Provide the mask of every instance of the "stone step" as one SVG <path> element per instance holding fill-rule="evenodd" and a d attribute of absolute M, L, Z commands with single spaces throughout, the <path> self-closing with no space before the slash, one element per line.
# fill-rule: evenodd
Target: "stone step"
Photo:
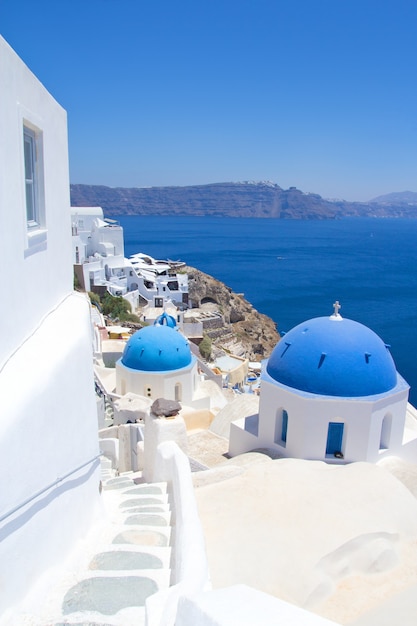
<path fill-rule="evenodd" d="M 62 626 L 70 624 L 81 626 L 145 626 L 145 599 L 158 591 L 169 589 L 171 582 L 171 567 L 172 551 L 171 547 L 172 517 L 166 483 L 145 484 L 137 475 L 126 474 L 116 477 L 105 461 L 102 465 L 102 472 L 104 516 L 81 552 L 74 556 L 73 566 L 63 570 L 62 575 L 50 589 L 50 596 L 42 599 L 42 608 L 37 615 L 24 615 L 21 623 L 33 626 Z"/>
<path fill-rule="evenodd" d="M 120 508 L 123 508 L 123 506 L 130 506 L 130 504 L 125 505 L 123 504 L 130 501 L 128 500 L 132 500 L 136 501 L 136 506 L 143 505 L 159 505 L 164 504 L 169 506 L 170 502 L 169 494 L 164 493 L 159 494 L 157 493 L 146 493 L 140 491 L 135 488 L 129 488 L 122 491 L 120 489 L 117 496 L 120 504 Z"/>
<path fill-rule="evenodd" d="M 129 544 L 127 545 L 165 547 L 170 546 L 171 536 L 171 527 L 159 527 L 156 529 L 155 527 L 119 526 L 112 541 L 112 545 Z"/>
<path fill-rule="evenodd" d="M 171 558 L 171 547 L 158 546 L 121 545 L 114 544 L 107 547 L 105 551 L 97 553 L 91 560 L 88 566 L 90 570 L 104 570 L 121 569 L 125 570 L 138 569 L 169 569 Z"/>
<path fill-rule="evenodd" d="M 146 598 L 159 590 L 169 586 L 171 574 L 169 570 L 147 569 L 149 570 L 131 570 L 127 572 L 123 570 L 92 572 L 87 576 L 81 578 L 66 592 L 62 602 L 62 614 L 66 615 L 84 610 L 92 610 L 105 615 L 113 615 L 123 608 L 139 606 L 143 606 Z M 118 589 L 116 602 L 114 605 L 111 597 L 113 593 L 112 589 Z"/>

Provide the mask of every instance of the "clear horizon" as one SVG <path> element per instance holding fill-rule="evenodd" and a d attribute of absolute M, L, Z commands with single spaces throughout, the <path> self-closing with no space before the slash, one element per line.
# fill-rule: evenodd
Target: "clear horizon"
<path fill-rule="evenodd" d="M 0 7 L 0 33 L 68 113 L 70 172 L 71 183 L 125 187 L 192 186 L 218 182 L 271 181 L 285 189 L 294 186 L 303 191 L 320 194 L 323 198 L 365 201 L 388 193 L 417 190 L 417 87 L 415 77 L 417 50 L 417 4 L 412 0 L 378 2 L 374 0 L 351 0 L 348 4 L 331 0 L 285 2 L 277 0 L 212 0 L 208 3 L 183 0 L 175 4 L 166 0 L 41 0 L 2 0 Z"/>

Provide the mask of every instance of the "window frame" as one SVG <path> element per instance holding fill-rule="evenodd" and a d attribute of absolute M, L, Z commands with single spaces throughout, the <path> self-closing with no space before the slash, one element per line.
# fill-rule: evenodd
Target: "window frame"
<path fill-rule="evenodd" d="M 28 256 L 36 252 L 47 249 L 47 234 L 45 214 L 45 203 L 43 139 L 43 131 L 23 114 L 20 119 L 21 130 L 23 192 L 22 202 L 24 207 L 26 242 L 24 255 Z"/>
<path fill-rule="evenodd" d="M 29 229 L 36 228 L 40 226 L 39 217 L 39 206 L 37 189 L 38 189 L 37 159 L 36 152 L 36 136 L 33 130 L 24 125 L 23 128 L 24 152 L 25 189 L 26 207 L 26 215 L 27 225 Z"/>

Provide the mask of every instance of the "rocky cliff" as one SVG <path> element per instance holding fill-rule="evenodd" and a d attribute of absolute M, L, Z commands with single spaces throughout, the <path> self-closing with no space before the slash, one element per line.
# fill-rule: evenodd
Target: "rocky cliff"
<path fill-rule="evenodd" d="M 117 188 L 88 185 L 71 185 L 71 206 L 101 206 L 108 217 L 116 217 L 120 215 L 180 215 L 246 217 L 292 219 L 335 219 L 348 216 L 357 217 L 417 217 L 417 201 L 411 203 L 398 195 L 392 200 L 385 201 L 379 198 L 369 203 L 324 200 L 319 194 L 305 193 L 294 187 L 285 190 L 275 183 L 267 182 L 244 182 L 242 183 L 221 183 L 181 187 Z"/>
<path fill-rule="evenodd" d="M 234 293 L 230 288 L 220 281 L 192 267 L 185 267 L 189 280 L 189 299 L 193 306 L 204 309 L 221 311 L 224 321 L 222 328 L 216 327 L 205 331 L 211 338 L 214 346 L 224 348 L 227 344 L 233 353 L 243 354 L 252 361 L 258 361 L 268 356 L 280 338 L 273 320 L 267 316 L 258 312 L 241 294 Z"/>

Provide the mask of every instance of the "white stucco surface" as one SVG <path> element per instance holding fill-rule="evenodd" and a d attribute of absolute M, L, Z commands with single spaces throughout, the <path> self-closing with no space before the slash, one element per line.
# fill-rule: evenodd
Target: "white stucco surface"
<path fill-rule="evenodd" d="M 0 367 L 21 342 L 29 336 L 49 311 L 72 289 L 73 275 L 71 260 L 71 231 L 66 113 L 2 38 L 0 38 L 0 80 L 2 95 L 0 99 L 0 134 L 2 138 L 0 150 L 0 212 L 2 228 L 0 236 L 3 264 L 12 271 L 15 279 L 7 281 L 7 307 L 2 307 L 2 338 L 0 350 Z M 39 230 L 29 230 L 27 226 L 26 210 L 23 145 L 23 126 L 37 129 L 42 136 L 44 203 L 44 222 Z M 30 247 L 30 239 L 35 240 L 38 234 L 43 245 Z"/>
<path fill-rule="evenodd" d="M 245 472 L 226 480 L 195 489 L 198 507 L 205 533 L 213 589 L 241 582 L 342 623 L 352 621 L 417 581 L 417 502 L 409 490 L 390 473 L 375 465 L 360 463 L 343 466 L 330 466 L 320 462 L 289 459 L 270 460 L 265 456 L 265 461 L 248 467 Z"/>
<path fill-rule="evenodd" d="M 92 339 L 89 300 L 73 291 L 73 281 L 66 113 L 4 40 L 0 36 L 0 137 L 0 213 L 1 219 L 0 244 L 4 266 L 14 274 L 3 293 L 7 306 L 2 307 L 2 339 L 0 343 L 0 393 L 2 404 L 0 416 L 0 450 L 2 466 L 0 478 L 0 615 L 12 610 L 44 572 L 64 559 L 100 512 L 97 412 L 92 367 Z M 32 138 L 30 152 L 33 178 L 32 193 L 27 196 L 24 135 Z"/>
<path fill-rule="evenodd" d="M 85 297 L 74 294 L 68 297 L 46 319 L 37 331 L 9 360 L 0 375 L 0 394 L 2 398 L 0 441 L 2 468 L 0 479 L 1 504 L 0 514 L 5 514 L 28 499 L 34 499 L 0 523 L 0 578 L 3 592 L 0 596 L 0 611 L 20 598 L 45 568 L 54 565 L 68 553 L 73 543 L 83 534 L 99 511 L 99 488 L 100 474 L 99 461 L 87 463 L 98 455 L 97 420 L 91 360 L 90 330 L 88 316 L 89 305 Z M 86 463 L 85 467 L 49 489 L 38 497 L 34 496 L 48 485 Z"/>
<path fill-rule="evenodd" d="M 336 626 L 334 623 L 263 593 L 244 585 L 236 585 L 230 588 L 212 591 L 192 598 L 184 597 L 180 599 L 175 626 L 228 626 L 284 626 Z"/>

